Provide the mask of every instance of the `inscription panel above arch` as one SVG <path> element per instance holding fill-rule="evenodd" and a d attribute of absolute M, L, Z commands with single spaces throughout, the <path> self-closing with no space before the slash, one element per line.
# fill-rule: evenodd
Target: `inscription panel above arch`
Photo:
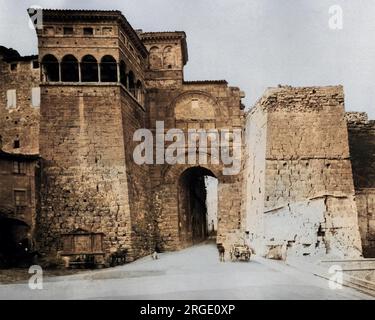
<path fill-rule="evenodd" d="M 215 100 L 207 94 L 196 91 L 192 92 L 187 92 L 181 95 L 175 100 L 174 104 L 175 106 L 174 111 L 176 120 L 188 121 L 189 120 L 215 120 L 217 111 L 217 104 Z"/>

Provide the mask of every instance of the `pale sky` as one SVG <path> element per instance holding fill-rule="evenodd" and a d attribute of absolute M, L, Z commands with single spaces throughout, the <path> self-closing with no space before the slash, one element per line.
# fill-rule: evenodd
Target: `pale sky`
<path fill-rule="evenodd" d="M 261 96 L 266 88 L 283 84 L 300 86 L 344 84 L 347 111 L 366 111 L 375 120 L 375 0 L 369 0 L 123 0 L 32 0 L 0 0 L 0 45 L 14 48 L 24 55 L 37 53 L 37 44 L 35 31 L 29 29 L 26 9 L 33 4 L 48 8 L 116 9 L 122 12 L 135 29 L 142 29 L 146 31 L 167 31 L 182 30 L 187 33 L 189 60 L 185 70 L 185 80 L 218 79 L 226 79 L 230 85 L 238 86 L 246 92 L 245 104 L 248 108 Z M 340 5 L 343 10 L 343 30 L 331 30 L 328 25 L 330 15 L 328 11 L 331 5 Z"/>

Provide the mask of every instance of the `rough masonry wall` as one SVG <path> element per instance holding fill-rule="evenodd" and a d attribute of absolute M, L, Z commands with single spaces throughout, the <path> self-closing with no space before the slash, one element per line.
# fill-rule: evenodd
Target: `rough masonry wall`
<path fill-rule="evenodd" d="M 43 173 L 41 191 L 43 195 L 41 210 L 38 223 L 39 227 L 39 241 L 40 249 L 45 252 L 56 251 L 60 249 L 59 237 L 61 233 L 70 232 L 78 228 L 105 234 L 104 243 L 104 248 L 107 254 L 121 248 L 129 249 L 130 258 L 134 257 L 131 240 L 131 226 L 128 183 L 125 161 L 124 138 L 119 86 L 81 86 L 78 91 L 77 86 L 62 86 L 44 85 L 42 91 L 40 145 Z"/>
<path fill-rule="evenodd" d="M 131 231 L 132 245 L 135 257 L 140 257 L 152 253 L 155 246 L 155 221 L 151 209 L 150 196 L 151 192 L 150 188 L 149 165 L 139 165 L 134 162 L 133 155 L 133 151 L 139 142 L 133 141 L 133 134 L 138 129 L 147 128 L 146 123 L 145 109 L 141 105 L 122 88 L 121 93 L 121 108 L 124 146 L 125 150 L 125 157 L 128 191 L 129 204 L 131 215 Z"/>
<path fill-rule="evenodd" d="M 260 251 L 266 256 L 285 259 L 285 255 L 308 255 L 330 254 L 336 256 L 358 256 L 362 252 L 358 228 L 357 213 L 354 197 L 354 189 L 349 154 L 347 128 L 344 113 L 344 99 L 342 87 L 306 88 L 283 87 L 269 91 L 256 107 L 267 114 L 267 136 L 264 203 L 263 231 L 264 244 Z"/>
<path fill-rule="evenodd" d="M 363 253 L 365 257 L 375 257 L 375 120 L 368 120 L 367 113 L 347 113 L 348 128 L 350 149 L 353 171 L 354 183 L 356 194 L 356 199 L 360 231 L 362 240 Z"/>
<path fill-rule="evenodd" d="M 2 150 L 9 152 L 28 154 L 38 154 L 39 150 L 39 107 L 32 107 L 32 88 L 39 87 L 39 68 L 33 68 L 32 61 L 15 61 L 12 64 L 17 64 L 16 70 L 11 70 L 11 64 L 4 61 L 0 59 L 0 135 L 2 142 Z M 16 90 L 16 107 L 7 108 L 7 90 Z M 14 148 L 14 140 L 18 140 L 20 144 L 20 148 Z"/>
<path fill-rule="evenodd" d="M 247 115 L 246 119 L 245 134 L 245 147 L 243 159 L 244 163 L 243 176 L 243 199 L 242 206 L 244 221 L 246 221 L 246 229 L 249 233 L 249 238 L 253 249 L 262 247 L 263 243 L 264 226 L 263 222 L 264 210 L 265 178 L 266 158 L 267 124 L 267 114 L 260 108 L 253 108 Z"/>

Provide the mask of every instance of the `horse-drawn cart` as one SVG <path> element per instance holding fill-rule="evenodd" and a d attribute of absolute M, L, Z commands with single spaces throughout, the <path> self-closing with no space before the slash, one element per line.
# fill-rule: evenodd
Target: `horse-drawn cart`
<path fill-rule="evenodd" d="M 232 261 L 237 260 L 235 261 L 241 260 L 245 261 L 249 261 L 251 256 L 251 250 L 248 245 L 242 244 L 244 245 L 237 244 L 233 244 L 230 251 L 230 257 Z"/>

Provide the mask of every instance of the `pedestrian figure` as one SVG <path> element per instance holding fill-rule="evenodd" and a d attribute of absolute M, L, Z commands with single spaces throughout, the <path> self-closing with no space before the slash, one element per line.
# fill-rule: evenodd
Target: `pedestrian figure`
<path fill-rule="evenodd" d="M 159 259 L 158 253 L 160 252 L 158 245 L 156 245 L 154 251 L 151 256 L 152 256 L 152 259 L 155 260 Z"/>

